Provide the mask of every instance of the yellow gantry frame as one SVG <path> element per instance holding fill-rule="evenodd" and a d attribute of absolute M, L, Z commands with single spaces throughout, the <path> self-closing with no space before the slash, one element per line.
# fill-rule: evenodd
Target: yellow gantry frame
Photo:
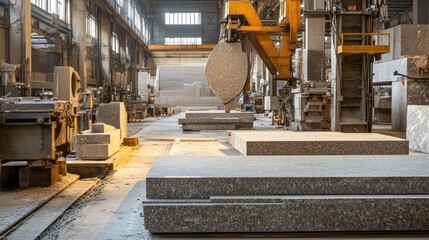
<path fill-rule="evenodd" d="M 227 17 L 234 16 L 244 16 L 249 26 L 241 26 L 237 29 L 240 31 L 251 32 L 254 36 L 255 41 L 253 42 L 256 50 L 261 57 L 271 73 L 271 74 L 275 75 L 275 79 L 282 80 L 288 80 L 292 79 L 291 68 L 291 58 L 293 53 L 297 47 L 297 40 L 298 32 L 301 26 L 301 14 L 300 10 L 301 0 L 285 0 L 280 7 L 284 9 L 285 17 L 277 26 L 263 26 L 262 22 L 257 12 L 250 1 L 228 1 L 225 8 Z M 279 52 L 270 37 L 269 34 L 275 32 L 282 33 L 282 40 L 280 48 Z"/>

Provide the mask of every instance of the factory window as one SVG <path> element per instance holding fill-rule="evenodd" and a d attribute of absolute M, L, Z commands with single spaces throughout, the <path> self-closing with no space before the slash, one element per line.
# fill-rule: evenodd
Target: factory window
<path fill-rule="evenodd" d="M 47 1 L 43 0 L 31 0 L 31 3 L 45 10 L 47 9 Z"/>
<path fill-rule="evenodd" d="M 202 44 L 202 40 L 199 36 L 199 38 L 165 38 L 165 44 L 168 45 L 200 45 Z"/>
<path fill-rule="evenodd" d="M 117 0 L 115 1 L 118 6 L 123 7 L 124 3 L 124 1 L 122 0 Z"/>
<path fill-rule="evenodd" d="M 96 22 L 94 17 L 92 16 L 88 16 L 87 19 L 87 36 L 89 36 L 93 38 L 98 38 L 98 30 Z"/>
<path fill-rule="evenodd" d="M 53 14 L 57 14 L 61 20 L 68 22 L 69 22 L 69 1 L 65 0 L 53 0 L 49 1 L 45 0 L 31 0 L 31 3 L 39 7 L 49 13 Z"/>
<path fill-rule="evenodd" d="M 201 23 L 201 13 L 165 13 L 165 24 L 168 25 L 200 25 Z"/>
<path fill-rule="evenodd" d="M 119 43 L 118 38 L 116 34 L 117 33 L 112 33 L 112 51 L 117 52 L 115 53 L 119 53 Z"/>
<path fill-rule="evenodd" d="M 127 14 L 128 18 L 128 22 L 131 26 L 132 22 L 133 18 L 134 20 L 134 8 L 131 1 L 129 1 L 128 4 L 127 9 L 128 7 Z"/>
<path fill-rule="evenodd" d="M 137 33 L 140 33 L 141 31 L 141 18 L 139 13 L 136 9 L 135 12 L 135 26 L 137 30 Z"/>

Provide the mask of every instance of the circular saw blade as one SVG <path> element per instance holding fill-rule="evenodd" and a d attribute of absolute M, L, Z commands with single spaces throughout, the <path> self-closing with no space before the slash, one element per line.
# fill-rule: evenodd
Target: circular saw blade
<path fill-rule="evenodd" d="M 249 63 L 247 53 L 242 51 L 242 46 L 240 42 L 229 43 L 225 42 L 220 42 L 214 49 L 209 57 L 205 70 L 205 74 L 208 82 L 211 88 L 216 95 L 221 98 L 222 102 L 226 106 L 224 111 L 229 112 L 231 103 L 234 99 L 240 95 L 244 88 L 249 75 Z"/>

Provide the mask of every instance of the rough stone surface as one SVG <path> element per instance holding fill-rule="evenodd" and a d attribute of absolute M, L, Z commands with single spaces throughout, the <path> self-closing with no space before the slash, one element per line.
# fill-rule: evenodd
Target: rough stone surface
<path fill-rule="evenodd" d="M 429 105 L 429 80 L 408 80 L 407 99 L 407 104 L 410 105 Z"/>
<path fill-rule="evenodd" d="M 285 196 L 261 197 L 256 199 L 235 197 L 227 199 L 223 198 L 200 202 L 150 201 L 144 203 L 145 226 L 151 233 L 184 233 L 207 232 L 318 232 L 353 231 L 396 231 L 429 230 L 427 219 L 429 212 L 429 199 L 428 195 L 420 196 L 407 195 L 385 196 Z"/>
<path fill-rule="evenodd" d="M 115 144 L 120 145 L 120 130 L 118 129 L 113 130 L 115 131 L 104 133 L 88 133 L 80 134 L 76 135 L 77 145 L 96 144 Z"/>
<path fill-rule="evenodd" d="M 408 106 L 407 129 L 407 138 L 410 144 L 410 149 L 427 153 L 429 153 L 429 106 L 424 106 L 410 105 Z"/>
<path fill-rule="evenodd" d="M 225 105 L 225 111 L 229 112 L 231 108 L 230 103 L 243 91 L 245 84 L 248 79 L 249 67 L 248 58 L 246 53 L 242 51 L 241 43 L 232 43 L 220 42 L 215 48 L 210 55 L 205 70 L 207 80 L 215 94 L 222 99 L 222 101 Z"/>
<path fill-rule="evenodd" d="M 116 128 L 110 125 L 102 123 L 96 123 L 92 124 L 91 132 L 94 133 L 106 133 L 111 132 L 116 130 Z"/>
<path fill-rule="evenodd" d="M 392 82 L 392 130 L 400 132 L 406 132 L 407 122 L 407 105 L 429 105 L 429 81 L 414 80 L 410 79 L 399 78 L 399 81 Z"/>
<path fill-rule="evenodd" d="M 427 194 L 429 190 L 429 156 L 277 156 L 259 157 L 229 156 L 227 157 L 158 157 L 150 171 L 147 177 L 147 190 L 146 195 L 148 199 L 208 199 L 212 196 L 267 195 L 333 195 L 356 194 L 360 195 L 379 194 Z"/>
<path fill-rule="evenodd" d="M 404 56 L 427 55 L 429 54 L 429 25 L 403 24 L 384 31 L 391 34 L 390 45 L 391 46 L 390 53 L 384 54 L 382 56 L 382 61 L 389 61 L 399 59 Z"/>
<path fill-rule="evenodd" d="M 122 102 L 112 102 L 108 104 L 101 104 L 97 112 L 96 117 L 97 122 L 101 122 L 115 127 L 116 128 L 121 130 L 121 140 L 129 135 L 126 134 L 128 130 L 127 115 L 124 103 Z"/>
<path fill-rule="evenodd" d="M 87 159 L 104 160 L 108 158 L 118 151 L 120 147 L 116 144 L 89 144 L 85 145 L 77 145 L 76 148 L 76 152 L 78 156 L 82 159 Z"/>
<path fill-rule="evenodd" d="M 266 131 L 230 131 L 229 143 L 244 155 L 405 155 L 409 154 L 409 144 L 407 140 L 392 137 L 380 134 L 370 133 L 352 133 L 330 132 L 318 132 Z"/>

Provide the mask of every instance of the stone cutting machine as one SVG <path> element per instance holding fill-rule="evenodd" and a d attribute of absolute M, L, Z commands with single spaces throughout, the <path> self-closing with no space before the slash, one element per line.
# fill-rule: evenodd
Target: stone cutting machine
<path fill-rule="evenodd" d="M 279 0 L 279 22 L 274 25 L 267 25 L 260 17 L 253 1 L 229 0 L 225 5 L 225 18 L 222 23 L 221 39 L 209 58 L 206 67 L 206 77 L 216 95 L 222 99 L 226 112 L 230 112 L 231 106 L 244 90 L 250 91 L 251 52 L 256 51 L 263 61 L 272 76 L 273 82 L 271 86 L 274 90 L 277 86 L 276 80 L 284 81 L 283 87 L 292 91 L 282 91 L 292 94 L 283 99 L 293 99 L 293 103 L 287 112 L 291 113 L 292 130 L 327 130 L 347 132 L 370 132 L 372 124 L 372 65 L 375 55 L 390 52 L 390 35 L 373 32 L 373 21 L 380 9 L 375 0 Z M 331 44 L 331 53 L 327 54 L 326 43 Z M 298 49 L 298 41 L 303 41 L 302 49 Z M 278 95 L 273 91 L 274 96 Z"/>
<path fill-rule="evenodd" d="M 294 52 L 297 47 L 298 39 L 298 32 L 301 27 L 301 14 L 300 10 L 301 0 L 284 0 L 280 1 L 281 7 L 281 15 L 279 23 L 275 26 L 264 26 L 254 6 L 251 1 L 227 1 L 225 7 L 225 18 L 221 39 L 209 58 L 206 68 L 206 73 L 207 79 L 213 90 L 222 100 L 225 105 L 225 109 L 228 113 L 231 106 L 246 86 L 250 91 L 249 76 L 250 69 L 249 58 L 249 53 L 252 46 L 262 59 L 269 70 L 276 80 L 293 80 L 292 72 L 291 59 Z M 269 35 L 273 33 L 277 33 L 281 35 L 281 42 L 278 47 Z"/>
<path fill-rule="evenodd" d="M 26 97 L 0 98 L 0 160 L 2 164 L 1 173 L 2 185 L 8 187 L 18 187 L 23 188 L 35 186 L 48 186 L 58 180 L 60 172 L 64 176 L 66 173 L 64 161 L 57 160 L 71 152 L 72 142 L 72 134 L 77 130 L 78 102 L 78 91 L 80 88 L 80 79 L 78 74 L 70 67 L 56 67 L 54 74 L 54 99 L 50 100 L 43 100 L 39 98 Z M 10 164 L 13 162 L 18 164 Z"/>

